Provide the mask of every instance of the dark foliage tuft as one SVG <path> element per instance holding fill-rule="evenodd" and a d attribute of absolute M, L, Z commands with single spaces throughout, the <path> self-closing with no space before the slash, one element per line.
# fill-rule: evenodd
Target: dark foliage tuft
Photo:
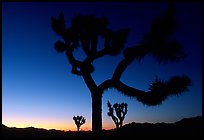
<path fill-rule="evenodd" d="M 65 51 L 66 48 L 64 43 L 62 41 L 58 41 L 56 42 L 54 47 L 56 51 L 60 53 Z"/>

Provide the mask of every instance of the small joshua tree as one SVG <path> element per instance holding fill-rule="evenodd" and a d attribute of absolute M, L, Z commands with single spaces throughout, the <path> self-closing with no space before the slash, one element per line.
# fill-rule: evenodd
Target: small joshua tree
<path fill-rule="evenodd" d="M 113 108 L 110 102 L 108 100 L 107 106 L 108 104 L 109 112 L 106 114 L 111 117 L 115 124 L 117 129 L 121 127 L 122 127 L 125 116 L 127 113 L 127 103 L 120 103 L 122 104 L 115 103 L 113 106 Z M 115 111 L 116 117 L 114 114 L 114 109 Z"/>
<path fill-rule="evenodd" d="M 73 119 L 74 120 L 77 127 L 77 131 L 79 131 L 80 126 L 84 124 L 86 121 L 86 119 L 82 116 L 74 116 Z"/>

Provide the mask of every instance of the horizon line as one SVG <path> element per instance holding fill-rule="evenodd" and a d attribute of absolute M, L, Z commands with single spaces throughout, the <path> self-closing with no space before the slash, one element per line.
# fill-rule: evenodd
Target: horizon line
<path fill-rule="evenodd" d="M 73 132 L 77 132 L 77 130 L 65 130 L 61 129 L 61 130 L 60 129 L 56 129 L 54 128 L 48 129 L 40 127 L 29 126 L 25 127 L 10 126 L 8 126 L 2 123 L 2 125 L 6 126 L 5 127 L 11 128 L 15 128 L 19 129 L 17 128 L 24 129 L 29 128 L 40 129 L 44 129 L 49 131 L 52 130 L 61 131 L 67 132 L 71 131 Z M 190 117 L 185 117 L 177 121 L 173 122 L 153 122 L 155 123 L 149 122 L 135 122 L 135 121 L 128 123 L 124 124 L 123 126 L 134 123 L 139 124 L 146 124 L 144 123 L 155 124 L 160 123 L 173 124 L 180 121 L 184 119 L 188 119 L 193 118 L 202 117 L 202 115 L 196 115 L 198 116 Z M 82 129 L 80 130 L 81 132 L 88 131 L 92 131 L 91 128 L 86 130 Z M 104 128 L 101 130 L 108 130 L 115 129 L 115 127 L 111 128 L 106 129 L 108 128 Z"/>

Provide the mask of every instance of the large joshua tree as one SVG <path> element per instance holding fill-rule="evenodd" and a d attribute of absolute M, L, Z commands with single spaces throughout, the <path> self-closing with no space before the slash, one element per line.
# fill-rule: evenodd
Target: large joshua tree
<path fill-rule="evenodd" d="M 146 91 L 131 87 L 120 81 L 121 76 L 129 64 L 134 61 L 138 61 L 140 63 L 143 58 L 148 55 L 152 55 L 160 63 L 176 62 L 182 59 L 186 56 L 181 44 L 175 39 L 170 38 L 172 33 L 176 31 L 175 11 L 175 7 L 169 7 L 169 9 L 159 18 L 153 21 L 150 31 L 144 35 L 144 38 L 137 44 L 130 47 L 125 47 L 124 48 L 128 33 L 128 29 L 121 29 L 117 31 L 114 31 L 108 28 L 108 20 L 105 18 L 100 18 L 90 15 L 79 15 L 74 17 L 69 28 L 66 28 L 63 13 L 60 13 L 58 18 L 51 17 L 51 23 L 53 30 L 64 40 L 55 42 L 55 48 L 57 52 L 65 52 L 66 56 L 72 67 L 71 73 L 81 76 L 89 89 L 92 97 L 92 130 L 96 135 L 102 131 L 102 96 L 105 90 L 109 88 L 113 88 L 125 95 L 135 98 L 140 102 L 149 106 L 161 104 L 169 95 L 178 95 L 188 90 L 188 87 L 192 81 L 186 75 L 178 76 L 174 76 L 167 80 L 160 80 L 158 77 L 152 81 L 148 90 Z M 117 66 L 112 76 L 101 83 L 102 84 L 97 85 L 92 77 L 94 70 L 93 62 L 98 59 L 107 55 L 115 56 L 121 53 L 122 50 L 123 54 L 123 58 Z M 78 46 L 84 51 L 86 56 L 84 60 L 77 60 L 73 52 Z M 104 42 L 103 48 L 99 50 L 97 46 L 99 38 L 103 38 Z"/>

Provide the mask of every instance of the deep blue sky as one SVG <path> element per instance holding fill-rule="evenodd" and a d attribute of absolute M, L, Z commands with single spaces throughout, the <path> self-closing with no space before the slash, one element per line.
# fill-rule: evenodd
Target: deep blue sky
<path fill-rule="evenodd" d="M 152 20 L 166 10 L 168 4 L 164 3 L 86 3 L 25 3 L 10 3 L 6 2 L 2 4 L 2 123 L 8 126 L 14 127 L 26 127 L 31 126 L 49 129 L 75 130 L 75 125 L 72 119 L 73 115 L 82 115 L 87 119 L 87 123 L 82 126 L 83 131 L 91 129 L 91 95 L 82 78 L 71 73 L 71 67 L 66 58 L 65 54 L 59 54 L 54 49 L 54 43 L 60 38 L 52 31 L 50 20 L 51 15 L 57 17 L 60 12 L 64 12 L 66 23 L 69 27 L 72 18 L 78 14 L 93 14 L 99 17 L 104 16 L 108 18 L 110 22 L 109 27 L 115 30 L 122 28 L 129 27 L 130 31 L 126 47 L 130 47 L 141 40 L 145 32 L 149 31 Z M 186 117 L 190 117 L 202 115 L 202 65 L 201 59 L 202 55 L 201 42 L 201 3 L 177 3 L 177 20 L 179 27 L 174 36 L 180 41 L 189 57 L 178 63 L 160 65 L 151 57 L 146 57 L 140 65 L 136 61 L 129 66 L 122 76 L 122 81 L 131 86 L 147 91 L 150 83 L 157 75 L 162 79 L 167 80 L 170 76 L 187 74 L 191 79 L 193 83 L 189 91 L 177 97 L 173 96 L 169 97 L 162 105 L 149 107 L 142 104 L 136 100 L 125 96 L 113 89 L 106 91 L 103 97 L 103 128 L 107 129 L 115 127 L 111 119 L 107 115 L 107 102 L 109 99 L 111 103 L 120 102 L 124 102 L 128 103 L 128 113 L 124 123 L 137 122 L 174 122 Z M 111 76 L 115 68 L 123 57 L 121 54 L 116 57 L 107 56 L 94 62 L 95 72 L 93 75 L 96 83 L 99 84 Z M 79 49 L 76 53 L 78 59 L 83 57 Z"/>

